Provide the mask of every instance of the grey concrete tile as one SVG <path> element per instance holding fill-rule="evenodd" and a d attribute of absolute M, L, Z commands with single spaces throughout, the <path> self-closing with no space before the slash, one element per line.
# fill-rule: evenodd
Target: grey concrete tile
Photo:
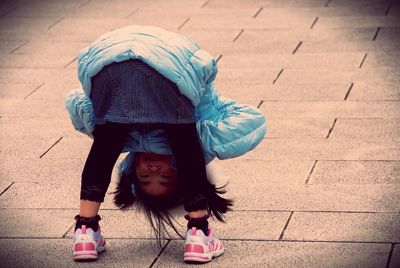
<path fill-rule="evenodd" d="M 320 0 L 302 0 L 298 1 L 292 0 L 276 1 L 270 0 L 265 0 L 267 1 L 262 1 L 263 3 L 263 7 L 288 7 L 286 8 L 294 7 L 298 8 L 299 7 L 322 7 L 325 3 L 324 1 Z"/>
<path fill-rule="evenodd" d="M 0 248 L 8 250 L 1 250 L 0 255 L 2 260 L 2 264 L 6 267 L 93 267 L 94 264 L 97 267 L 148 267 L 156 257 L 160 251 L 152 240 L 127 240 L 125 239 L 107 240 L 108 246 L 105 252 L 100 254 L 99 258 L 95 263 L 91 262 L 83 262 L 77 263 L 72 260 L 72 240 L 67 239 L 0 239 Z"/>
<path fill-rule="evenodd" d="M 72 211 L 65 210 L 19 209 L 2 209 L 1 212 L 2 216 L 2 220 L 0 223 L 0 238 L 61 238 L 72 225 L 74 221 L 74 216 Z"/>
<path fill-rule="evenodd" d="M 12 186 L 13 182 L 9 179 L 5 177 L 1 176 L 0 185 L 0 193 L 4 193 L 7 189 L 8 188 Z M 2 165 L 0 170 L 0 174 L 2 175 L 1 173 L 3 172 L 4 166 Z"/>
<path fill-rule="evenodd" d="M 27 41 L 6 41 L 0 40 L 0 44 L 1 52 L 5 54 L 11 53 L 13 51 L 24 44 Z"/>
<path fill-rule="evenodd" d="M 389 263 L 389 268 L 394 268 L 399 266 L 400 264 L 400 244 L 395 244 L 392 257 L 391 258 L 390 265 Z"/>
<path fill-rule="evenodd" d="M 265 182 L 255 182 L 251 184 L 237 183 L 233 181 L 229 184 L 227 197 L 235 199 L 235 209 L 240 210 L 258 210 L 311 211 L 338 211 L 361 212 L 389 212 L 398 213 L 400 209 L 400 197 L 398 193 L 400 187 L 397 185 L 386 185 L 370 184 L 362 185 L 324 184 L 304 185 L 284 183 L 284 178 L 281 184 L 272 184 Z"/>
<path fill-rule="evenodd" d="M 226 253 L 203 266 L 206 267 L 232 267 L 232 263 L 237 267 L 341 267 L 383 267 L 386 265 L 387 257 L 391 244 L 360 243 L 334 243 L 314 242 L 310 243 L 304 242 L 272 242 L 250 241 L 223 241 Z M 182 260 L 183 242 L 179 241 L 171 241 L 156 263 L 155 267 L 188 267 Z"/>
<path fill-rule="evenodd" d="M 47 1 L 48 2 L 38 2 L 34 4 L 27 2 L 18 5 L 18 8 L 15 9 L 8 13 L 7 13 L 6 17 L 27 18 L 60 18 L 67 15 L 73 14 L 79 10 L 79 6 L 81 5 L 83 1 L 69 1 L 64 3 Z"/>
<path fill-rule="evenodd" d="M 357 185 L 366 184 L 400 184 L 400 161 L 318 161 L 315 167 L 308 183 L 311 184 L 359 184 Z"/>
<path fill-rule="evenodd" d="M 329 29 L 317 27 L 308 33 L 307 38 L 301 40 L 317 42 L 328 42 L 328 41 L 332 43 L 337 42 L 355 42 L 356 44 L 366 42 L 364 43 L 369 43 L 366 41 L 372 41 L 377 29 L 376 27 L 371 27 L 357 28 L 351 27 L 339 28 L 335 28 Z M 318 21 L 315 23 L 318 24 Z"/>
<path fill-rule="evenodd" d="M 395 42 L 399 40 L 400 38 L 400 27 L 382 27 L 379 32 L 376 38 L 376 41 L 389 42 Z"/>
<path fill-rule="evenodd" d="M 352 41 L 342 41 L 338 42 L 332 41 L 311 41 L 305 40 L 298 52 L 301 53 L 339 53 L 363 51 L 369 52 L 388 51 L 398 51 L 400 47 L 399 43 L 378 42 L 374 42 L 371 40 L 365 40 L 356 42 Z"/>
<path fill-rule="evenodd" d="M 398 67 L 382 67 L 381 65 L 381 67 L 377 69 L 373 68 L 363 68 L 359 69 L 359 72 L 355 72 L 353 78 L 352 76 L 352 80 L 356 83 L 357 82 L 372 83 L 370 84 L 379 83 L 398 83 L 400 82 L 400 78 L 398 75 L 399 71 Z"/>
<path fill-rule="evenodd" d="M 324 212 L 294 212 L 282 238 L 285 240 L 339 241 L 366 242 L 389 242 L 391 243 L 400 241 L 399 222 L 399 214 L 390 213 L 346 213 Z"/>
<path fill-rule="evenodd" d="M 87 18 L 104 18 L 105 20 L 119 18 L 126 18 L 134 13 L 138 9 L 146 2 L 134 2 L 122 1 L 117 1 L 110 2 L 104 1 L 90 1 L 86 4 L 73 12 L 67 16 L 69 17 L 86 19 Z M 154 8 L 157 9 L 157 6 Z"/>
<path fill-rule="evenodd" d="M 78 132 L 75 132 L 70 134 L 63 136 L 63 139 L 51 150 L 45 155 L 46 159 L 51 159 L 57 161 L 60 159 L 82 159 L 86 158 L 92 144 L 92 140 L 87 136 Z"/>
<path fill-rule="evenodd" d="M 354 85 L 348 97 L 348 101 L 371 101 L 376 100 L 387 101 L 400 100 L 400 91 L 398 88 L 397 84 L 393 83 L 366 83 L 358 82 L 354 84 Z"/>
<path fill-rule="evenodd" d="M 318 69 L 311 69 L 306 68 L 302 69 L 285 69 L 282 73 L 277 81 L 277 84 L 281 84 L 298 82 L 303 83 L 339 83 L 337 82 L 345 83 L 349 83 L 353 81 L 355 71 L 345 70 L 340 70 Z"/>
<path fill-rule="evenodd" d="M 239 158 L 224 160 L 215 160 L 212 162 L 213 168 L 212 177 L 217 181 L 217 185 L 223 185 L 227 183 L 250 183 L 254 182 L 263 183 L 261 182 L 270 183 L 277 183 L 279 184 L 284 182 L 292 184 L 300 183 L 304 183 L 315 161 L 289 160 L 274 161 L 252 160 L 242 159 L 245 157 L 239 157 Z"/>
<path fill-rule="evenodd" d="M 226 223 L 222 223 L 215 220 L 210 220 L 210 225 L 215 231 L 219 238 L 226 239 L 253 239 L 262 240 L 267 239 L 274 240 L 278 239 L 289 216 L 290 212 L 245 211 L 233 211 L 226 214 Z M 103 218 L 100 223 L 102 230 L 106 238 L 133 238 L 138 239 L 151 238 L 156 238 L 148 221 L 143 214 L 135 209 L 126 211 L 112 210 L 106 210 L 100 211 L 99 215 Z M 181 235 L 185 235 L 187 222 L 182 215 L 174 216 L 177 221 L 176 226 Z M 169 234 L 176 239 L 180 237 L 169 227 Z M 124 222 L 125 224 L 117 226 L 116 222 Z M 251 225 L 255 221 L 260 223 L 257 225 Z M 247 225 L 247 229 L 242 227 Z"/>
<path fill-rule="evenodd" d="M 303 16 L 297 15 L 293 16 L 289 16 L 286 14 L 273 14 L 271 13 L 266 16 L 257 17 L 248 24 L 245 25 L 246 28 L 255 29 L 300 29 L 309 30 L 315 18 L 314 16 Z"/>
<path fill-rule="evenodd" d="M 379 4 L 386 7 L 386 9 L 391 2 L 390 0 L 371 0 L 367 1 L 359 0 L 354 0 L 350 1 L 346 0 L 334 0 L 329 3 L 329 7 L 342 7 L 340 6 L 349 7 L 360 7 L 374 5 L 372 6 Z"/>
<path fill-rule="evenodd" d="M 6 68 L 1 70 L 0 75 L 0 83 L 29 83 L 38 84 L 45 83 L 51 81 L 57 80 L 59 83 L 72 84 L 76 83 L 77 77 L 77 73 L 76 69 L 52 69 L 30 68 Z"/>
<path fill-rule="evenodd" d="M 58 19 L 54 18 L 20 18 L 0 17 L 0 32 L 2 36 L 4 35 L 9 37 L 16 36 L 21 36 L 25 35 L 28 37 L 32 36 L 36 33 L 42 32 L 47 30 L 49 26 L 51 26 Z M 3 41 L 6 37 L 2 37 Z M 30 39 L 25 37 L 25 40 Z"/>
<path fill-rule="evenodd" d="M 13 54 L 11 55 L 5 55 L 0 58 L 0 68 L 62 68 L 72 61 L 76 56 L 62 55 L 46 55 L 45 57 L 42 55 L 29 55 Z"/>
<path fill-rule="evenodd" d="M 79 204 L 80 183 L 77 180 L 77 183 L 73 184 L 69 182 L 33 181 L 36 178 L 25 178 L 31 182 L 15 182 L 0 198 L 0 208 L 77 208 Z"/>
<path fill-rule="evenodd" d="M 339 101 L 343 100 L 349 88 L 350 84 L 340 83 L 298 83 L 279 85 L 281 84 L 260 85 L 242 86 L 232 82 L 224 81 L 220 83 L 216 82 L 216 86 L 219 92 L 224 96 L 239 100 L 245 96 L 252 96 L 253 98 L 270 102 L 275 101 L 331 101 Z"/>
<path fill-rule="evenodd" d="M 266 137 L 271 139 L 280 138 L 293 138 L 297 139 L 318 138 L 324 139 L 328 134 L 329 130 L 332 126 L 333 120 L 328 118 L 303 118 L 299 119 L 283 118 L 267 118 L 270 131 L 269 131 Z"/>
<path fill-rule="evenodd" d="M 379 102 L 375 101 L 365 102 L 346 101 L 338 102 L 329 101 L 303 102 L 269 102 L 267 100 L 260 106 L 260 110 L 266 115 L 266 118 L 275 117 L 308 118 L 335 118 L 339 117 L 344 118 L 398 118 L 400 109 L 399 105 L 397 101 L 391 101 Z"/>
<path fill-rule="evenodd" d="M 398 132 L 400 128 L 400 119 L 345 119 L 339 118 L 336 123 L 334 128 L 329 138 L 336 139 L 344 139 L 348 140 L 361 139 L 367 140 L 368 139 L 395 140 L 399 140 Z"/>
<path fill-rule="evenodd" d="M 368 53 L 367 57 L 364 64 L 363 63 L 363 68 L 391 67 L 395 68 L 399 66 L 400 62 L 400 53 L 395 51 L 388 51 L 386 52 L 380 52 Z"/>
<path fill-rule="evenodd" d="M 307 139 L 309 140 L 299 139 L 265 139 L 253 150 L 248 153 L 243 157 L 246 159 L 273 160 L 287 159 L 296 160 L 300 159 L 303 160 L 400 160 L 400 154 L 398 151 L 398 142 L 387 140 L 383 141 L 379 140 L 364 140 L 360 139 L 352 140 Z"/>
<path fill-rule="evenodd" d="M 41 85 L 40 83 L 1 83 L 0 86 L 0 96 L 1 102 L 5 102 L 6 100 L 4 99 L 22 99 L 27 96 Z"/>
<path fill-rule="evenodd" d="M 288 7 L 264 7 L 263 11 L 258 15 L 261 17 L 265 15 L 266 16 L 269 14 L 285 14 L 288 16 L 296 15 L 299 16 L 329 17 L 334 16 L 338 17 L 339 16 L 384 16 L 387 8 L 388 7 L 378 3 L 377 4 L 360 6 L 356 7 L 342 6 L 336 7 L 327 6 L 329 7 L 294 7 L 296 8 Z"/>
<path fill-rule="evenodd" d="M 277 75 L 281 69 L 276 68 L 260 69 L 248 70 L 250 69 L 239 70 L 241 69 L 232 69 L 224 68 L 226 69 L 219 70 L 217 80 L 216 78 L 216 83 L 223 83 L 226 81 L 232 82 L 235 81 L 239 85 L 244 85 L 265 84 L 271 84 L 274 79 Z"/>
<path fill-rule="evenodd" d="M 71 41 L 67 42 L 40 40 L 34 40 L 29 42 L 13 53 L 16 54 L 41 55 L 42 58 L 55 55 L 78 56 L 79 51 L 89 45 L 90 45 L 90 42 L 83 42 Z"/>
<path fill-rule="evenodd" d="M 355 28 L 376 27 L 396 27 L 400 26 L 400 22 L 396 16 L 347 16 L 345 17 L 321 17 L 318 22 L 315 26 L 315 28 L 334 28 L 351 27 Z"/>

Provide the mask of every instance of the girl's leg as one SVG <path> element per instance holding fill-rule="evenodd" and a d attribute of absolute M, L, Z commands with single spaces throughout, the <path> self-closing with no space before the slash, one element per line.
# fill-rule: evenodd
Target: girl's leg
<path fill-rule="evenodd" d="M 97 125 L 93 133 L 94 139 L 93 143 L 86 161 L 82 175 L 81 191 L 80 198 L 80 216 L 89 218 L 97 215 L 100 205 L 103 201 L 111 179 L 112 169 L 126 142 L 129 132 L 131 126 L 127 124 L 114 123 L 108 122 L 103 125 Z"/>

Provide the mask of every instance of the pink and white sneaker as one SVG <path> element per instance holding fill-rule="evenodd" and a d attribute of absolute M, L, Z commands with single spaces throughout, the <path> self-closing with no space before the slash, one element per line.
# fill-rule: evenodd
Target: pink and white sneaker
<path fill-rule="evenodd" d="M 104 238 L 101 234 L 100 226 L 95 233 L 92 228 L 86 228 L 86 225 L 82 225 L 82 227 L 77 229 L 74 233 L 73 238 L 74 243 L 73 246 L 73 259 L 77 261 L 82 260 L 98 260 L 98 253 L 104 251 L 106 243 Z"/>
<path fill-rule="evenodd" d="M 224 253 L 224 248 L 221 241 L 215 237 L 211 228 L 210 228 L 207 237 L 202 230 L 198 230 L 197 228 L 193 227 L 192 229 L 187 231 L 185 242 L 184 255 L 184 262 L 198 262 L 203 263 L 211 261 L 213 257 L 218 257 Z"/>

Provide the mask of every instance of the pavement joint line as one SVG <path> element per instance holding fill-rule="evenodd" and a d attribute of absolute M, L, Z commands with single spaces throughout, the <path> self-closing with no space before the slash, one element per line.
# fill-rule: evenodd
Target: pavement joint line
<path fill-rule="evenodd" d="M 182 29 L 182 28 L 190 19 L 190 17 L 186 18 L 186 20 L 176 29 L 178 30 Z"/>
<path fill-rule="evenodd" d="M 377 27 L 377 29 L 374 36 L 372 40 L 375 41 L 381 29 L 381 27 Z"/>
<path fill-rule="evenodd" d="M 295 54 L 302 44 L 304 42 L 302 41 L 301 40 L 293 51 L 292 54 Z"/>
<path fill-rule="evenodd" d="M 29 40 L 24 41 L 21 45 L 20 45 L 9 52 L 9 54 L 12 54 L 19 49 L 29 43 Z"/>
<path fill-rule="evenodd" d="M 263 8 L 264 7 L 260 7 L 257 11 L 253 16 L 253 18 L 255 18 L 262 12 Z"/>
<path fill-rule="evenodd" d="M 308 183 L 314 171 L 316 165 L 318 161 L 319 160 L 315 160 L 311 169 L 309 173 L 305 182 L 306 185 L 308 185 Z"/>
<path fill-rule="evenodd" d="M 261 100 L 259 104 L 257 106 L 258 110 L 260 108 L 264 101 L 265 100 Z"/>
<path fill-rule="evenodd" d="M 345 101 L 347 100 L 354 85 L 353 81 L 350 85 L 348 90 L 344 98 L 344 102 Z"/>
<path fill-rule="evenodd" d="M 48 30 L 49 30 L 55 26 L 56 25 L 63 20 L 64 20 L 64 17 L 61 17 L 61 18 L 57 20 L 52 24 L 49 26 L 48 25 Z"/>
<path fill-rule="evenodd" d="M 66 68 L 71 64 L 77 60 L 77 57 L 74 58 L 74 59 L 69 62 L 65 65 L 64 66 L 63 68 Z"/>
<path fill-rule="evenodd" d="M 220 62 L 219 61 L 223 56 L 223 54 L 220 54 L 216 60 L 216 62 Z"/>
<path fill-rule="evenodd" d="M 25 100 L 39 89 L 44 85 L 46 84 L 44 82 L 42 83 L 38 86 L 36 88 L 23 98 Z"/>
<path fill-rule="evenodd" d="M 151 268 L 155 265 L 157 261 L 164 251 L 169 244 L 170 244 L 171 240 L 172 239 L 168 239 L 166 243 L 163 247 L 159 253 L 153 261 L 149 267 L 150 268 Z"/>
<path fill-rule="evenodd" d="M 329 138 L 336 124 L 337 120 L 337 118 L 335 118 L 331 127 L 328 132 L 327 137 L 326 135 L 326 139 L 330 139 Z"/>
<path fill-rule="evenodd" d="M 388 7 L 385 12 L 385 16 L 387 16 L 391 8 L 392 4 L 393 3 L 389 3 Z"/>
<path fill-rule="evenodd" d="M 386 268 L 389 268 L 390 266 L 391 261 L 395 245 L 395 243 L 392 243 L 391 246 L 388 256 L 387 262 L 386 264 Z"/>
<path fill-rule="evenodd" d="M 84 2 L 80 5 L 79 6 L 78 8 L 81 8 L 85 6 L 91 2 L 91 0 L 88 0 Z"/>
<path fill-rule="evenodd" d="M 292 210 L 285 225 L 278 239 L 280 241 L 281 241 L 284 235 L 284 233 L 287 227 L 294 212 Z"/>
<path fill-rule="evenodd" d="M 310 29 L 314 29 L 313 28 L 317 22 L 319 18 L 318 15 L 314 20 L 310 28 Z"/>
<path fill-rule="evenodd" d="M 129 18 L 137 12 L 138 12 L 140 8 L 136 8 L 135 10 L 128 14 L 125 18 Z"/>
<path fill-rule="evenodd" d="M 62 236 L 61 238 L 66 238 L 68 234 L 68 232 L 69 234 L 71 230 L 75 225 L 75 223 L 72 223 L 72 224 L 66 231 Z"/>
<path fill-rule="evenodd" d="M 18 6 L 14 6 L 16 7 L 11 8 L 4 13 L 0 15 L 0 17 L 3 17 L 9 14 L 18 8 Z"/>
<path fill-rule="evenodd" d="M 15 182 L 11 182 L 13 183 L 9 183 L 11 184 L 3 190 L 0 194 L 0 196 L 4 194 L 7 190 L 11 188 L 13 184 L 14 186 Z"/>
<path fill-rule="evenodd" d="M 39 158 L 41 158 L 45 155 L 56 145 L 63 139 L 63 136 L 61 137 L 52 145 L 41 155 L 40 156 Z"/>
<path fill-rule="evenodd" d="M 325 4 L 324 7 L 328 7 L 331 1 L 332 0 L 328 0 Z"/>
<path fill-rule="evenodd" d="M 275 84 L 278 79 L 284 70 L 284 68 L 282 68 L 279 73 L 278 73 L 276 77 L 273 81 L 272 84 Z"/>
<path fill-rule="evenodd" d="M 365 54 L 359 66 L 359 68 L 363 68 L 362 67 L 367 57 L 368 53 L 365 53 Z"/>
<path fill-rule="evenodd" d="M 376 241 L 352 241 L 330 240 L 298 240 L 286 239 L 282 240 L 272 239 L 266 239 L 232 238 L 222 238 L 219 240 L 226 241 L 233 241 L 256 242 L 265 242 L 288 243 L 326 243 L 339 244 L 337 243 L 344 244 L 387 244 L 400 245 L 400 241 L 396 242 Z M 69 237 L 64 238 L 54 237 L 0 237 L 0 240 L 42 240 L 69 240 Z M 147 238 L 149 237 L 138 238 L 130 237 L 132 238 L 120 237 L 106 237 L 106 239 L 111 241 L 114 240 L 146 240 L 155 241 L 155 238 Z M 172 237 L 166 240 L 170 241 L 183 241 L 179 238 L 175 238 Z"/>
<path fill-rule="evenodd" d="M 209 0 L 205 1 L 202 5 L 201 8 L 204 8 L 209 2 Z"/>
<path fill-rule="evenodd" d="M 242 34 L 244 31 L 244 29 L 241 29 L 239 33 L 237 34 L 233 40 L 233 42 L 236 42 Z"/>

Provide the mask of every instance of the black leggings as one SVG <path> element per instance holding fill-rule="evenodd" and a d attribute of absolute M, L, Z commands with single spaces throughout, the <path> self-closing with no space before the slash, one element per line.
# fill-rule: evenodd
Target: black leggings
<path fill-rule="evenodd" d="M 105 195 L 110 183 L 113 168 L 127 140 L 130 131 L 135 125 L 108 122 L 105 124 L 96 126 L 93 134 L 94 140 L 85 164 L 82 175 L 81 192 L 80 199 L 99 202 L 103 202 Z M 204 159 L 196 128 L 196 123 L 190 123 L 188 124 L 156 124 L 157 128 L 161 128 L 165 131 L 170 146 L 177 163 L 178 178 L 184 178 L 184 187 L 187 196 L 195 197 L 204 192 L 204 188 L 208 183 Z"/>

